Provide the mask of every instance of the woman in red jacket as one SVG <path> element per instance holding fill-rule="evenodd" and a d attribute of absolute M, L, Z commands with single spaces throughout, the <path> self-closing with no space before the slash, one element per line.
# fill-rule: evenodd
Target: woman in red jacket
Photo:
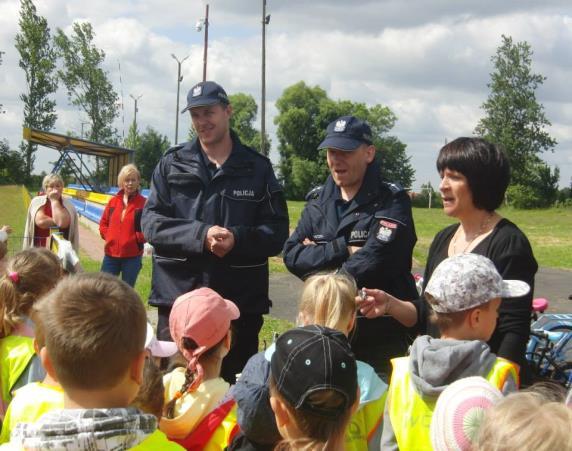
<path fill-rule="evenodd" d="M 118 176 L 118 185 L 120 190 L 108 203 L 101 218 L 99 227 L 101 236 L 105 241 L 105 256 L 102 263 L 101 271 L 117 275 L 121 274 L 122 280 L 133 287 L 135 283 L 142 264 L 141 262 L 145 240 L 141 228 L 141 216 L 146 200 L 139 192 L 140 182 L 140 173 L 134 164 L 128 164 L 122 168 Z"/>

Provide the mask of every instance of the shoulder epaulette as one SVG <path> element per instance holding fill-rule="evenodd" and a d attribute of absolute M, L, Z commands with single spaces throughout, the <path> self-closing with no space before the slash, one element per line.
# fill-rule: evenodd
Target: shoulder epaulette
<path fill-rule="evenodd" d="M 394 195 L 399 193 L 402 192 L 406 191 L 399 183 L 384 181 L 383 180 L 382 185 L 383 185 L 391 191 Z"/>
<path fill-rule="evenodd" d="M 246 150 L 250 153 L 255 155 L 269 162 L 270 162 L 270 159 L 266 156 L 251 147 L 241 143 L 242 148 Z"/>
<path fill-rule="evenodd" d="M 168 155 L 169 154 L 177 151 L 183 148 L 188 143 L 181 143 L 183 144 L 178 144 L 171 147 L 165 151 L 164 155 Z"/>
<path fill-rule="evenodd" d="M 307 201 L 314 200 L 318 198 L 324 187 L 325 186 L 321 185 L 316 187 L 311 190 L 306 194 L 305 199 Z"/>

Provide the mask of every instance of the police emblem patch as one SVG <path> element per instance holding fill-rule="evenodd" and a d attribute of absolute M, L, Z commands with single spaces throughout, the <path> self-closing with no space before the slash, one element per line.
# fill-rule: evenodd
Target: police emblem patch
<path fill-rule="evenodd" d="M 397 228 L 397 224 L 389 221 L 384 220 L 380 220 L 380 225 L 388 228 L 393 229 Z"/>
<path fill-rule="evenodd" d="M 393 237 L 394 231 L 393 229 L 384 226 L 380 226 L 380 227 L 377 233 L 376 237 L 379 241 L 386 242 L 390 242 Z"/>
<path fill-rule="evenodd" d="M 202 93 L 202 86 L 200 85 L 193 87 L 192 96 L 195 97 L 200 96 Z"/>
<path fill-rule="evenodd" d="M 335 125 L 334 130 L 336 132 L 341 132 L 345 131 L 346 127 L 347 124 L 345 120 L 338 120 Z"/>

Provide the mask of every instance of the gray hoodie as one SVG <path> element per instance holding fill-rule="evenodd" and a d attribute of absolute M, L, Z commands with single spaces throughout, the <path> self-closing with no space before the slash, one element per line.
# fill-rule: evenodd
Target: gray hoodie
<path fill-rule="evenodd" d="M 479 376 L 486 377 L 494 365 L 497 358 L 485 342 L 477 340 L 436 339 L 429 336 L 420 336 L 412 344 L 409 361 L 409 369 L 414 389 L 423 397 L 436 399 L 447 386 L 457 380 L 472 376 Z M 390 420 L 388 407 L 390 400 L 388 395 L 384 417 L 381 445 L 381 450 L 398 450 L 395 436 Z M 517 390 L 517 382 L 509 377 L 501 390 L 504 394 Z"/>

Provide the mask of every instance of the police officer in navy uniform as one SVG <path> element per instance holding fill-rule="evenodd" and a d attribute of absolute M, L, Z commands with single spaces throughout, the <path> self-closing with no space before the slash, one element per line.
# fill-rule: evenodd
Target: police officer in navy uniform
<path fill-rule="evenodd" d="M 171 147 L 162 158 L 153 172 L 150 194 L 142 215 L 142 226 L 146 240 L 154 246 L 152 284 L 149 304 L 158 307 L 158 337 L 168 338 L 169 316 L 173 302 L 180 295 L 202 286 L 210 287 L 237 305 L 242 316 L 233 323 L 233 347 L 223 362 L 222 375 L 228 382 L 234 382 L 234 376 L 241 371 L 248 358 L 258 351 L 258 335 L 263 322 L 262 314 L 268 313 L 271 303 L 268 296 L 268 257 L 279 254 L 288 235 L 288 212 L 281 185 L 277 181 L 270 160 L 242 143 L 229 126 L 232 109 L 225 90 L 215 82 L 207 81 L 196 84 L 189 92 L 186 107 L 182 112 L 189 110 L 197 136 L 193 141 Z"/>
<path fill-rule="evenodd" d="M 377 288 L 404 300 L 413 300 L 417 298 L 415 283 L 411 274 L 412 254 L 416 238 L 409 197 L 403 188 L 396 184 L 383 181 L 381 177 L 381 168 L 375 157 L 376 151 L 372 141 L 372 133 L 368 124 L 354 116 L 343 116 L 328 125 L 326 138 L 318 148 L 327 150 L 327 161 L 331 174 L 323 185 L 311 191 L 307 196 L 307 203 L 297 227 L 286 243 L 283 251 L 285 264 L 292 273 L 303 279 L 316 272 L 332 270 L 344 271 L 355 277 L 358 287 Z M 352 346 L 357 358 L 371 364 L 378 373 L 387 375 L 389 371 L 389 358 L 405 354 L 411 339 L 412 332 L 390 316 L 368 319 L 358 315 L 357 323 L 352 339 Z"/>

